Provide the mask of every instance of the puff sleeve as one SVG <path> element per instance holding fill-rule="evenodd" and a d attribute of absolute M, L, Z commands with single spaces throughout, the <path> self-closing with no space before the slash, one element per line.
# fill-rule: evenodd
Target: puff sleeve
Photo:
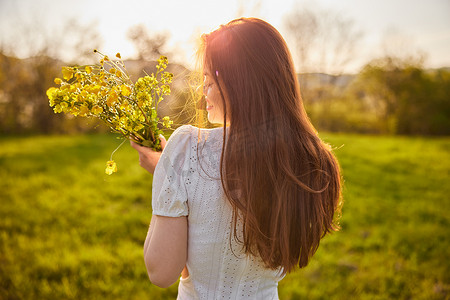
<path fill-rule="evenodd" d="M 155 215 L 173 217 L 188 216 L 188 202 L 187 204 L 188 195 L 185 183 L 186 177 L 189 173 L 189 159 L 191 147 L 191 125 L 183 125 L 175 130 L 170 137 L 155 168 L 153 176 L 152 191 L 152 214 Z"/>

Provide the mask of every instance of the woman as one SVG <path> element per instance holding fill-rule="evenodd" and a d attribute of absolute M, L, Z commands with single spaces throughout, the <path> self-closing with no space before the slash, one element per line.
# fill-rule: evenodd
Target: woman
<path fill-rule="evenodd" d="M 289 272 L 298 267 L 305 267 L 319 245 L 320 239 L 327 233 L 338 229 L 332 218 L 339 207 L 341 186 L 338 162 L 327 145 L 321 141 L 305 113 L 291 56 L 285 42 L 277 30 L 264 21 L 253 18 L 241 18 L 231 22 L 203 37 L 200 58 L 205 76 L 204 89 L 209 122 L 224 125 L 214 129 L 201 129 L 188 125 L 181 126 L 173 133 L 161 154 L 131 143 L 139 153 L 141 166 L 154 174 L 152 197 L 153 214 L 144 247 L 145 262 L 150 280 L 159 287 L 167 287 L 176 282 L 181 272 L 177 299 L 278 299 L 277 283 Z"/>

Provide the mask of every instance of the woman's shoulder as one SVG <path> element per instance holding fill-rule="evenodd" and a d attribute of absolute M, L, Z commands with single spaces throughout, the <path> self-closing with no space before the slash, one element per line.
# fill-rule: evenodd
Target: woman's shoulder
<path fill-rule="evenodd" d="M 193 126 L 187 125 L 182 125 L 174 130 L 168 139 L 165 147 L 163 150 L 162 155 L 169 156 L 178 155 L 181 153 L 187 154 L 190 147 L 193 134 L 194 130 L 193 131 Z"/>
<path fill-rule="evenodd" d="M 179 131 L 189 131 L 193 132 L 194 131 L 198 131 L 206 133 L 224 132 L 223 131 L 224 127 L 220 126 L 221 127 L 209 128 L 203 128 L 188 124 L 184 124 L 186 125 L 182 125 L 175 130 L 174 132 Z"/>
<path fill-rule="evenodd" d="M 205 142 L 209 140 L 215 141 L 218 139 L 222 140 L 224 127 L 208 128 L 202 128 L 191 125 L 182 125 L 175 130 L 170 137 L 170 139 L 187 139 L 189 136 L 193 140 L 195 140 L 200 143 L 201 142 Z"/>
<path fill-rule="evenodd" d="M 174 130 L 170 136 L 168 140 L 168 144 L 170 144 L 189 143 L 196 131 L 196 127 L 189 125 L 182 125 Z"/>
<path fill-rule="evenodd" d="M 175 137 L 179 135 L 188 135 L 192 133 L 196 127 L 195 127 L 191 125 L 183 125 L 181 126 L 180 126 L 174 130 L 170 137 L 172 138 L 173 136 Z"/>
<path fill-rule="evenodd" d="M 195 126 L 189 125 L 182 125 L 174 130 L 170 136 L 165 147 L 164 152 L 171 154 L 175 152 L 182 152 L 187 155 L 192 150 L 196 150 L 198 145 L 201 145 L 200 149 L 206 145 L 215 147 L 220 146 L 223 139 L 223 128 L 220 127 L 211 129 L 207 128 L 200 128 Z"/>
<path fill-rule="evenodd" d="M 166 146 L 163 150 L 162 156 L 163 160 L 170 160 L 170 164 L 180 166 L 185 165 L 186 168 L 192 168 L 194 164 L 201 162 L 203 167 L 208 166 L 213 166 L 216 170 L 220 164 L 220 157 L 223 141 L 223 127 L 213 128 L 212 129 L 202 128 L 190 125 L 182 125 L 174 131 L 167 142 Z"/>
<path fill-rule="evenodd" d="M 220 157 L 223 144 L 223 135 L 224 129 L 223 127 L 211 128 L 201 128 L 190 125 L 182 125 L 173 132 L 166 146 L 169 155 L 174 155 L 185 156 L 192 162 L 198 162 L 198 160 L 205 161 L 209 165 L 213 165 L 219 162 L 220 164 Z"/>

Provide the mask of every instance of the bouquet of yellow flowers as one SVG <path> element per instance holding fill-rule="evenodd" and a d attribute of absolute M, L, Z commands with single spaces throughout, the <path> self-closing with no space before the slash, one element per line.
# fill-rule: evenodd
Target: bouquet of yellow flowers
<path fill-rule="evenodd" d="M 167 116 L 160 119 L 157 114 L 157 107 L 164 97 L 170 94 L 170 85 L 173 79 L 173 74 L 165 71 L 168 63 L 167 57 L 162 56 L 158 59 L 156 68 L 158 72 L 139 78 L 134 85 L 131 80 L 119 53 L 116 54 L 117 60 L 112 60 L 106 55 L 94 50 L 101 55 L 100 64 L 70 67 L 62 67 L 62 78 L 57 78 L 53 81 L 60 87 L 52 87 L 47 90 L 50 105 L 56 113 L 68 113 L 75 116 L 88 117 L 95 117 L 103 121 L 114 131 L 143 146 L 149 147 L 157 151 L 161 151 L 161 146 L 159 136 L 162 132 L 161 127 L 169 128 L 173 122 Z M 117 171 L 117 167 L 111 156 L 105 172 L 109 175 Z"/>

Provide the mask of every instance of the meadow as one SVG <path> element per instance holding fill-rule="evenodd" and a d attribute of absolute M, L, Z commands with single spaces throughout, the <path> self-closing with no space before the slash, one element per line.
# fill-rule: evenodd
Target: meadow
<path fill-rule="evenodd" d="M 111 153 L 121 141 L 109 134 L 57 136 L 0 137 L 0 299 L 175 299 L 176 285 L 162 290 L 148 281 L 142 256 L 142 248 L 151 215 L 151 190 L 152 176 L 139 167 L 137 154 L 127 143 L 113 155 L 119 169 L 117 174 L 109 176 L 104 174 L 105 164 Z M 340 162 L 344 178 L 344 204 L 340 221 L 342 230 L 324 238 L 315 256 L 306 268 L 287 275 L 279 284 L 279 299 L 450 299 L 450 138 L 437 138 L 336 134 L 324 133 L 321 137 L 332 145 Z"/>

